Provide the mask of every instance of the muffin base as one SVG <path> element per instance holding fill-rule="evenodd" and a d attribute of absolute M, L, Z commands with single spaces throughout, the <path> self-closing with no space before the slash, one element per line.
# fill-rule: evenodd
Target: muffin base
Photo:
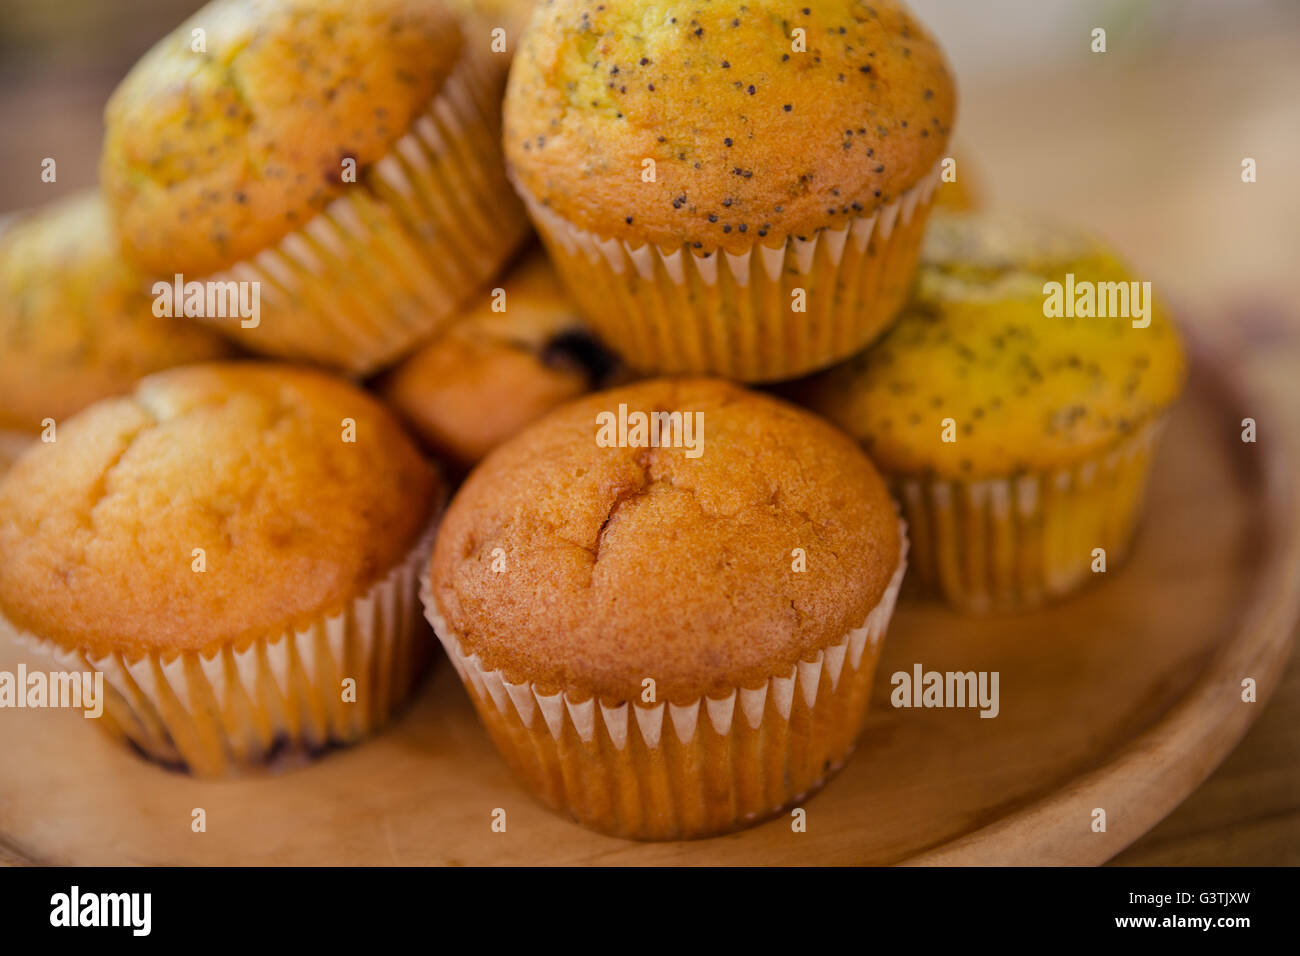
<path fill-rule="evenodd" d="M 433 651 L 417 606 L 417 580 L 432 550 L 436 525 L 425 531 L 405 559 L 338 613 L 319 616 L 297 629 L 224 646 L 210 655 L 192 651 L 168 655 L 157 651 L 134 658 L 118 653 L 97 657 L 17 629 L 0 616 L 0 632 L 65 670 L 101 672 L 104 676 L 104 709 L 97 723 L 142 755 L 165 766 L 208 778 L 292 766 L 335 746 L 358 741 L 384 725 L 412 693 Z M 355 679 L 355 701 L 344 702 L 342 680 Z"/>
<path fill-rule="evenodd" d="M 1156 418 L 1104 455 L 1072 468 L 1002 480 L 961 481 L 908 479 L 894 480 L 894 488 L 912 532 L 913 579 L 927 592 L 939 594 L 957 609 L 969 613 L 1004 612 L 1030 608 L 1077 590 L 1092 576 L 1093 548 L 1105 549 L 1107 571 L 1118 565 L 1128 552 L 1146 484 L 1153 450 L 1164 420 Z"/>
<path fill-rule="evenodd" d="M 462 304 L 492 278 L 528 233 L 527 219 L 506 178 L 498 142 L 504 73 L 494 55 L 477 42 L 465 44 L 465 53 L 430 106 L 382 159 L 359 173 L 359 180 L 304 226 L 257 255 L 211 277 L 207 281 L 260 282 L 261 313 L 259 326 L 243 329 L 240 317 L 203 318 L 250 351 L 324 364 L 360 376 L 386 366 L 446 325 Z"/>
<path fill-rule="evenodd" d="M 779 813 L 818 788 L 844 763 L 852 750 L 866 713 L 882 640 L 894 608 L 907 563 L 907 534 L 903 525 L 899 565 L 878 605 L 869 613 L 861 627 L 754 689 L 738 687 L 722 698 L 705 697 L 687 704 L 618 702 L 614 704 L 561 691 L 546 693 L 531 682 L 510 683 L 499 670 L 487 670 L 476 654 L 466 654 L 438 610 L 426 575 L 420 591 L 426 614 L 458 672 L 494 744 L 512 770 L 543 803 L 593 829 L 616 836 L 644 840 L 692 839 L 725 833 Z"/>
<path fill-rule="evenodd" d="M 599 236 L 581 228 L 546 207 L 516 185 L 559 275 L 596 332 L 632 365 L 645 372 L 716 374 L 747 382 L 777 381 L 797 377 L 855 354 L 884 332 L 901 309 L 912 281 L 929 209 L 942 170 L 938 166 L 874 216 L 847 219 L 840 228 L 822 228 L 806 239 L 790 236 L 763 239 L 744 253 L 697 252 L 685 245 L 669 250 Z M 792 311 L 795 290 L 804 290 L 806 311 Z"/>

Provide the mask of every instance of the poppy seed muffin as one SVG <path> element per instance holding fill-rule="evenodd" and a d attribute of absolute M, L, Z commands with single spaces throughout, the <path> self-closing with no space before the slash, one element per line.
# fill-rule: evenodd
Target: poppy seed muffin
<path fill-rule="evenodd" d="M 214 0 L 155 46 L 129 73 L 108 102 L 101 179 L 127 256 L 142 269 L 169 279 L 259 282 L 263 316 L 249 327 L 236 318 L 207 315 L 251 350 L 319 362 L 360 374 L 387 364 L 442 325 L 459 305 L 498 269 L 524 234 L 524 218 L 506 183 L 498 148 L 500 96 L 508 60 L 490 50 L 490 35 L 466 29 L 458 15 L 435 0 Z"/>
<path fill-rule="evenodd" d="M 0 233 L 0 434 L 11 438 L 7 444 L 18 449 L 36 438 L 47 418 L 58 424 L 78 410 L 102 398 L 126 392 L 140 377 L 169 367 L 230 356 L 234 350 L 220 336 L 190 322 L 155 317 L 149 281 L 123 264 L 98 194 L 86 191 L 17 219 Z"/>
<path fill-rule="evenodd" d="M 956 97 L 944 58 L 931 38 L 896 0 L 869 5 L 841 0 L 809 0 L 805 6 L 734 0 L 666 8 L 640 1 L 557 0 L 537 6 L 513 65 L 505 103 L 505 148 L 510 173 L 560 272 L 602 338 L 641 369 L 671 372 L 714 372 L 749 381 L 787 379 L 849 355 L 880 334 L 903 302 L 954 114 Z"/>
<path fill-rule="evenodd" d="M 505 760 L 542 800 L 596 829 L 630 838 L 675 839 L 723 832 L 774 812 L 818 786 L 849 754 L 864 716 L 882 636 L 901 580 L 905 547 L 895 507 L 873 466 L 849 438 L 797 408 L 717 380 L 655 380 L 588 396 L 553 412 L 491 453 L 460 488 L 440 532 L 423 596 L 429 618 L 470 691 L 479 713 Z M 601 444 L 601 423 L 655 413 L 678 414 L 676 441 L 637 447 Z"/>
<path fill-rule="evenodd" d="M 57 443 L 35 445 L 0 482 L 0 611 L 6 627 L 40 647 L 105 674 L 105 723 L 154 759 L 209 776 L 261 765 L 273 756 L 307 752 L 359 738 L 384 722 L 412 688 L 429 648 L 418 622 L 415 579 L 431 544 L 430 526 L 440 506 L 440 480 L 387 410 L 364 392 L 323 374 L 275 364 L 232 363 L 189 366 L 148 377 L 128 396 L 95 403 L 62 426 Z"/>
<path fill-rule="evenodd" d="M 497 445 L 550 410 L 596 388 L 611 384 L 621 374 L 620 360 L 595 339 L 569 297 L 564 293 L 544 255 L 537 249 L 512 269 L 502 282 L 442 335 L 418 350 L 383 378 L 378 390 L 440 458 L 467 470 Z"/>
<path fill-rule="evenodd" d="M 910 526 L 916 575 L 965 611 L 1012 610 L 1073 591 L 1099 567 L 1096 549 L 1104 549 L 1107 568 L 1122 560 L 1132 537 L 1154 444 L 1165 410 L 1177 398 L 1186 372 L 1179 337 L 1160 301 L 1136 283 L 1145 303 L 1139 310 L 1132 291 L 1135 278 L 1111 250 L 1087 235 L 1019 217 L 945 214 L 933 218 L 914 295 L 895 328 L 876 347 L 798 388 L 802 401 L 858 438 L 896 487 Z M 1053 314 L 1056 289 L 1077 289 L 1078 314 Z M 1117 302 L 1128 301 L 1127 311 L 1110 308 L 1112 282 Z M 1083 305 L 1090 289 L 1097 289 L 1092 308 Z"/>

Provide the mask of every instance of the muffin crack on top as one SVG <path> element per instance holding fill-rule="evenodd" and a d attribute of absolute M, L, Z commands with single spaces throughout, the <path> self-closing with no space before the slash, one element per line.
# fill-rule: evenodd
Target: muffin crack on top
<path fill-rule="evenodd" d="M 419 539 L 440 498 L 437 471 L 422 459 L 386 409 L 349 384 L 306 369 L 258 363 L 194 365 L 145 378 L 130 396 L 106 400 L 59 425 L 59 441 L 41 445 L 15 465 L 0 490 L 0 615 L 65 647 L 99 653 L 108 648 L 133 653 L 201 651 L 268 631 L 276 635 L 320 614 L 333 613 L 400 563 Z"/>
<path fill-rule="evenodd" d="M 786 511 L 781 505 L 782 487 L 777 483 L 766 498 L 754 498 L 731 512 L 716 510 L 700 499 L 692 485 L 680 483 L 671 472 L 654 473 L 655 449 L 641 449 L 628 457 L 642 471 L 638 478 L 616 485 L 610 497 L 605 515 L 596 530 L 590 544 L 564 536 L 562 524 L 551 524 L 546 526 L 549 533 L 559 542 L 591 555 L 593 568 L 600 561 L 602 546 L 607 535 L 616 528 L 617 519 L 625 512 L 650 499 L 660 490 L 680 492 L 695 505 L 703 518 L 716 521 L 737 521 L 752 511 L 762 511 L 780 515 L 786 519 L 797 519 L 796 525 L 806 526 L 814 536 L 823 536 L 831 525 L 825 521 L 820 521 L 803 508 Z M 483 543 L 477 543 L 465 554 L 483 558 Z M 825 550 L 838 562 L 840 554 L 831 547 Z M 499 528 L 497 534 L 506 533 L 511 526 L 507 523 Z M 546 550 L 546 545 L 537 545 L 536 550 Z"/>
<path fill-rule="evenodd" d="M 652 477 L 649 464 L 646 459 L 651 451 L 647 449 L 639 452 L 634 458 L 641 469 L 640 481 L 633 485 L 619 490 L 609 505 L 609 509 L 596 534 L 593 552 L 593 563 L 598 562 L 600 558 L 600 550 L 606 533 L 621 508 L 631 502 L 639 501 L 649 495 L 652 487 L 658 481 L 662 481 L 672 486 L 671 479 L 665 477 L 658 479 Z"/>
<path fill-rule="evenodd" d="M 89 527 L 93 529 L 95 522 L 95 514 L 101 504 L 113 496 L 114 492 L 110 491 L 110 484 L 114 472 L 120 465 L 141 437 L 157 425 L 156 419 L 132 431 L 111 461 L 104 467 L 95 483 L 86 511 Z M 147 409 L 137 402 L 136 407 L 147 414 Z"/>
<path fill-rule="evenodd" d="M 827 531 L 830 522 L 816 519 L 804 508 L 786 510 L 781 504 L 784 489 L 781 480 L 773 481 L 769 493 L 749 498 L 732 511 L 722 509 L 698 494 L 696 488 L 674 469 L 675 457 L 658 448 L 623 448 L 616 452 L 637 469 L 637 474 L 618 481 L 611 489 L 606 513 L 596 529 L 590 545 L 567 538 L 561 532 L 562 525 L 547 526 L 557 539 L 591 554 L 594 564 L 600 560 L 601 546 L 620 514 L 652 499 L 657 492 L 680 492 L 697 507 L 702 517 L 717 521 L 736 521 L 753 511 L 771 512 L 787 520 L 795 518 L 819 537 Z M 657 402 L 644 409 L 648 414 L 670 413 L 677 398 L 677 382 L 671 382 L 672 399 Z M 729 449 L 730 453 L 753 465 L 756 454 L 741 443 Z M 788 463 L 798 472 L 800 484 L 808 481 L 803 462 L 792 452 Z M 717 402 L 716 409 L 724 409 L 734 401 L 728 396 Z M 510 527 L 507 523 L 499 530 L 504 533 Z M 828 549 L 829 553 L 838 560 L 838 553 Z M 773 439 L 773 445 L 779 446 L 779 439 Z"/>
<path fill-rule="evenodd" d="M 661 380 L 594 395 L 560 408 L 490 454 L 462 487 L 445 519 L 434 554 L 432 597 L 453 633 L 489 665 L 512 675 L 534 671 L 543 682 L 627 700 L 650 675 L 673 700 L 736 680 L 763 681 L 857 628 L 882 597 L 899 563 L 899 531 L 896 511 L 879 476 L 848 437 L 793 407 L 715 380 Z M 623 404 L 633 411 L 668 410 L 703 414 L 704 453 L 693 459 L 678 447 L 602 447 L 596 441 L 598 414 Z M 794 569 L 798 548 L 808 555 L 808 572 Z"/>
<path fill-rule="evenodd" d="M 655 838 L 705 835 L 770 812 L 818 785 L 850 751 L 870 697 L 875 666 L 906 563 L 906 535 L 881 476 L 849 437 L 799 408 L 718 379 L 657 379 L 599 393 L 560 407 L 493 451 L 465 481 L 444 517 L 421 596 L 428 616 L 498 747 L 517 772 L 550 803 L 607 832 Z M 670 440 L 632 431 L 656 413 L 679 416 Z M 658 808 L 645 816 L 617 795 L 644 794 Z M 693 780 L 703 775 L 706 812 L 697 813 Z M 606 430 L 611 414 L 624 424 L 616 441 Z M 687 421 L 704 441 L 684 440 Z"/>

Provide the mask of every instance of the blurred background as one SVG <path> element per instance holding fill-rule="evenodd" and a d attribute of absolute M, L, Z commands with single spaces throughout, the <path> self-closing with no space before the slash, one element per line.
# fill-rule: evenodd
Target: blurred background
<path fill-rule="evenodd" d="M 1287 0 L 909 0 L 949 53 L 961 93 L 956 144 L 960 175 L 985 204 L 1030 208 L 1090 227 L 1114 242 L 1175 309 L 1206 349 L 1273 398 L 1273 406 L 1289 414 L 1281 431 L 1293 441 L 1300 435 L 1300 308 L 1295 291 L 1300 239 L 1300 1 Z M 0 214 L 44 203 L 95 183 L 103 103 L 121 76 L 155 41 L 203 4 L 188 0 L 0 0 Z M 1241 746 L 1199 791 L 1116 862 L 1162 864 L 1300 864 L 1300 665 L 1293 659 L 1285 680 Z M 489 17 L 526 6 L 528 0 L 488 0 Z M 58 160 L 58 181 L 42 184 L 39 165 L 47 155 Z M 1244 157 L 1257 161 L 1257 183 L 1241 182 Z M 1093 28 L 1106 29 L 1106 53 L 1091 52 Z"/>

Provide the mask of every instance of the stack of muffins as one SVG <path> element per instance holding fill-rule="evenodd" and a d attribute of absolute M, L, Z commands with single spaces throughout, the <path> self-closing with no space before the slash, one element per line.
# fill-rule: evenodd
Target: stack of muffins
<path fill-rule="evenodd" d="M 525 23 L 527 3 L 454 4 L 447 0 L 214 0 L 147 54 L 109 99 L 100 191 L 20 220 L 0 236 L 0 425 L 21 454 L 0 483 L 0 627 L 33 651 L 106 676 L 105 727 L 154 761 L 202 775 L 249 773 L 369 736 L 400 710 L 439 639 L 501 755 L 541 800 L 596 830 L 637 839 L 676 839 L 721 833 L 774 814 L 815 789 L 849 757 L 865 716 L 880 650 L 910 559 L 921 601 L 937 594 L 964 612 L 1013 611 L 1077 589 L 1096 547 L 1118 557 L 1130 543 L 1155 435 L 1183 380 L 1179 339 L 1157 302 L 1144 326 L 1125 317 L 1047 317 L 1042 289 L 1050 281 L 1129 282 L 1127 269 L 1096 239 L 1036 222 L 930 208 L 971 206 L 971 193 L 945 178 L 956 91 L 938 45 L 898 1 L 807 0 L 795 7 L 729 0 L 667 8 L 634 0 L 546 0 Z M 258 292 L 259 316 L 192 308 L 171 290 L 190 282 Z"/>

